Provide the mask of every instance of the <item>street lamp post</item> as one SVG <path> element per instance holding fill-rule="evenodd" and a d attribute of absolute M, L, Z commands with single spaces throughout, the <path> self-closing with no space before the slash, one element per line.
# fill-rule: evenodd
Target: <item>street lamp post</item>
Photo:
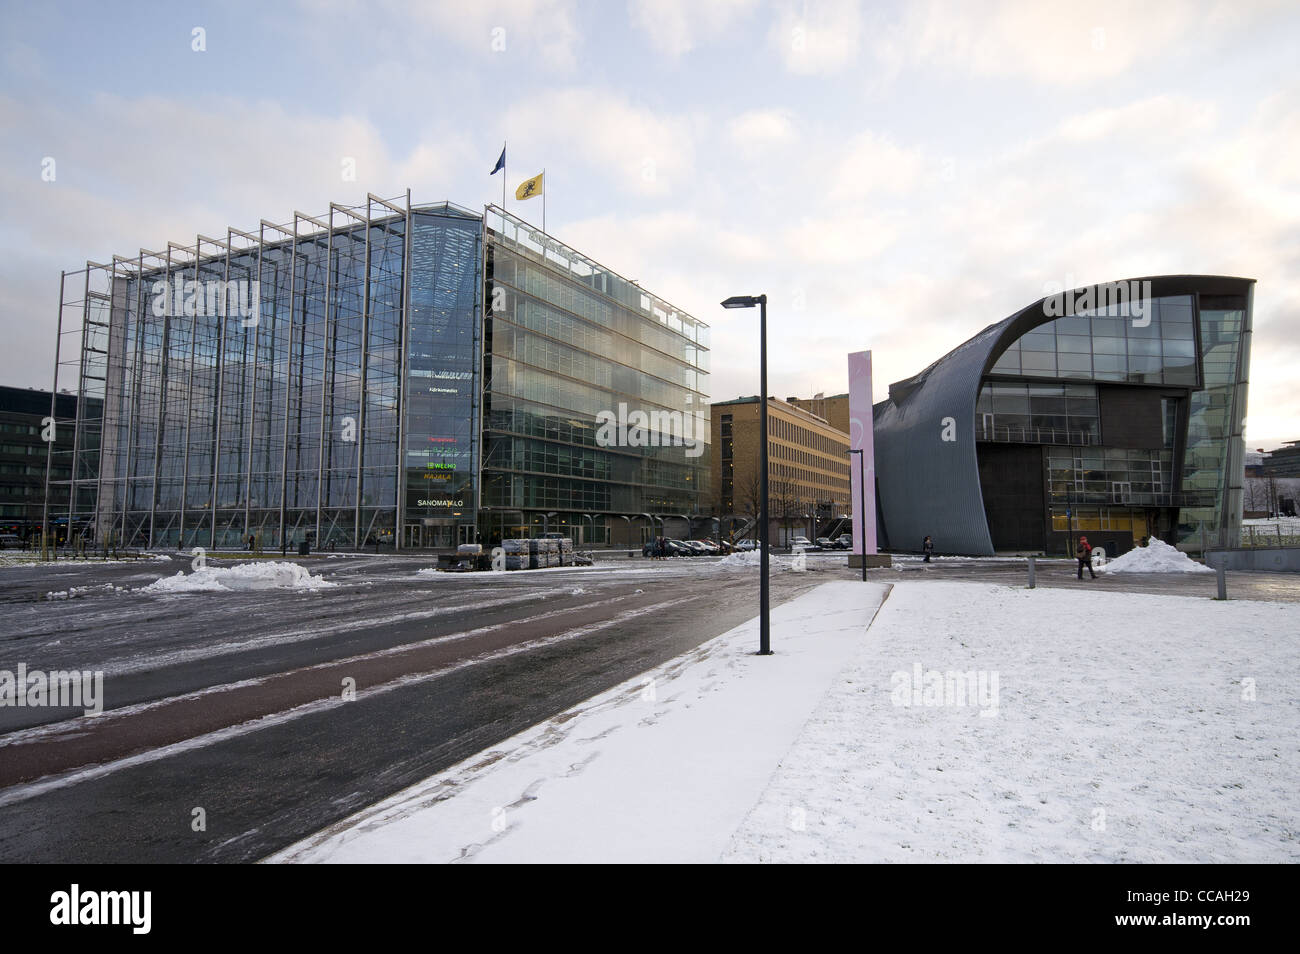
<path fill-rule="evenodd" d="M 756 296 L 734 296 L 723 301 L 721 306 L 729 309 L 759 307 L 760 315 L 760 514 L 759 522 L 760 570 L 760 644 L 759 655 L 771 655 L 770 640 L 769 560 L 769 500 L 768 485 L 769 451 L 767 375 L 766 322 L 767 295 L 763 294 Z"/>
<path fill-rule="evenodd" d="M 849 449 L 849 455 L 859 455 L 860 471 L 860 490 L 859 513 L 855 518 L 861 537 L 862 544 L 861 565 L 862 581 L 867 582 L 866 568 L 865 505 L 865 458 L 863 449 Z"/>

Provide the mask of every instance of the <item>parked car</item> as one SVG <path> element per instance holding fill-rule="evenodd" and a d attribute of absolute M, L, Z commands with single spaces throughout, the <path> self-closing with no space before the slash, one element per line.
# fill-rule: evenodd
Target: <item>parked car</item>
<path fill-rule="evenodd" d="M 852 534 L 841 534 L 837 539 L 837 544 L 840 549 L 852 549 L 853 545 L 853 539 Z"/>
<path fill-rule="evenodd" d="M 714 541 L 707 539 L 698 539 L 689 542 L 698 548 L 702 548 L 703 552 L 708 555 L 720 555 L 721 551 L 720 547 Z"/>
<path fill-rule="evenodd" d="M 757 541 L 753 539 L 742 539 L 735 542 L 734 549 L 738 552 L 748 552 L 756 550 L 759 547 Z"/>
<path fill-rule="evenodd" d="M 802 548 L 806 550 L 815 548 L 814 543 L 805 536 L 797 535 L 792 538 L 790 545 L 791 549 L 798 548 Z"/>
<path fill-rule="evenodd" d="M 838 545 L 835 541 L 828 537 L 823 536 L 816 539 L 817 546 L 822 549 L 837 549 Z"/>

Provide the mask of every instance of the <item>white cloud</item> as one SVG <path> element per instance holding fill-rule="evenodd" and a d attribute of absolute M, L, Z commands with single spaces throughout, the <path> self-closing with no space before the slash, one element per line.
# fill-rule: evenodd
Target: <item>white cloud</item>
<path fill-rule="evenodd" d="M 631 24 L 646 34 L 653 48 L 672 57 L 679 57 L 695 49 L 721 32 L 732 29 L 738 21 L 754 7 L 754 0 L 712 0 L 703 4 L 697 0 L 629 0 L 628 9 Z"/>
<path fill-rule="evenodd" d="M 903 61 L 919 67 L 958 71 L 986 77 L 1025 77 L 1054 86 L 1083 85 L 1145 69 L 1170 52 L 1197 47 L 1277 13 L 1285 13 L 1285 5 L 1277 1 L 1254 4 L 1209 4 L 1195 0 L 1151 0 L 1138 4 L 1120 0 L 1093 0 L 1087 4 L 1069 0 L 1039 0 L 1030 4 L 1016 0 L 934 0 L 906 5 L 902 17 L 873 31 L 872 48 L 886 69 L 895 73 Z"/>
<path fill-rule="evenodd" d="M 862 29 L 861 6 L 857 0 L 802 0 L 802 2 L 785 4 L 777 14 L 768 32 L 768 42 L 780 57 L 786 69 L 797 74 L 833 74 L 843 69 L 856 58 Z"/>
<path fill-rule="evenodd" d="M 436 50 L 448 37 L 467 50 L 480 52 L 483 56 L 508 55 L 519 52 L 535 56 L 554 69 L 568 71 L 576 66 L 581 37 L 578 29 L 575 0 L 385 0 L 359 8 L 349 0 L 299 0 L 314 17 L 331 20 L 354 15 L 361 9 L 367 22 L 396 27 L 395 36 L 424 51 Z"/>
<path fill-rule="evenodd" d="M 766 147 L 787 142 L 792 138 L 794 130 L 790 112 L 782 109 L 758 109 L 748 111 L 734 118 L 728 125 L 728 132 L 734 143 L 741 147 Z"/>
<path fill-rule="evenodd" d="M 569 169 L 597 174 L 619 189 L 642 195 L 667 195 L 686 186 L 694 166 L 693 130 L 688 120 L 636 105 L 619 95 L 591 88 L 571 88 L 540 93 L 516 102 L 505 114 L 505 125 L 511 137 L 527 142 L 534 155 L 570 156 Z"/>
<path fill-rule="evenodd" d="M 918 150 L 902 147 L 874 132 L 864 132 L 850 139 L 847 144 L 832 139 L 828 145 L 840 159 L 833 164 L 829 182 L 829 197 L 834 201 L 849 201 L 861 199 L 870 194 L 881 192 L 897 194 L 911 191 L 925 175 L 938 172 L 939 164 L 929 162 Z"/>

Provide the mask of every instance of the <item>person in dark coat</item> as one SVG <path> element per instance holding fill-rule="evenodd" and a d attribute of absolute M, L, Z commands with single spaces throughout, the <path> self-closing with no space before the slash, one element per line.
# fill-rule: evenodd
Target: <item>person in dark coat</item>
<path fill-rule="evenodd" d="M 934 545 L 930 535 L 925 535 L 923 542 L 924 562 L 929 563 L 934 550 Z"/>
<path fill-rule="evenodd" d="M 1078 579 L 1083 580 L 1083 571 L 1086 566 L 1091 578 L 1095 580 L 1097 575 L 1093 572 L 1092 563 L 1092 548 L 1085 536 L 1080 535 L 1079 542 L 1076 551 L 1076 555 L 1078 559 Z"/>

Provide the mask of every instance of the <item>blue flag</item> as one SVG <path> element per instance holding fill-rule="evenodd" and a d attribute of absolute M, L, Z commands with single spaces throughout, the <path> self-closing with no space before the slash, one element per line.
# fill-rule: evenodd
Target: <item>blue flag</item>
<path fill-rule="evenodd" d="M 502 152 L 493 169 L 491 170 L 490 175 L 494 175 L 499 171 L 503 170 L 505 166 L 505 147 L 503 146 Z"/>

